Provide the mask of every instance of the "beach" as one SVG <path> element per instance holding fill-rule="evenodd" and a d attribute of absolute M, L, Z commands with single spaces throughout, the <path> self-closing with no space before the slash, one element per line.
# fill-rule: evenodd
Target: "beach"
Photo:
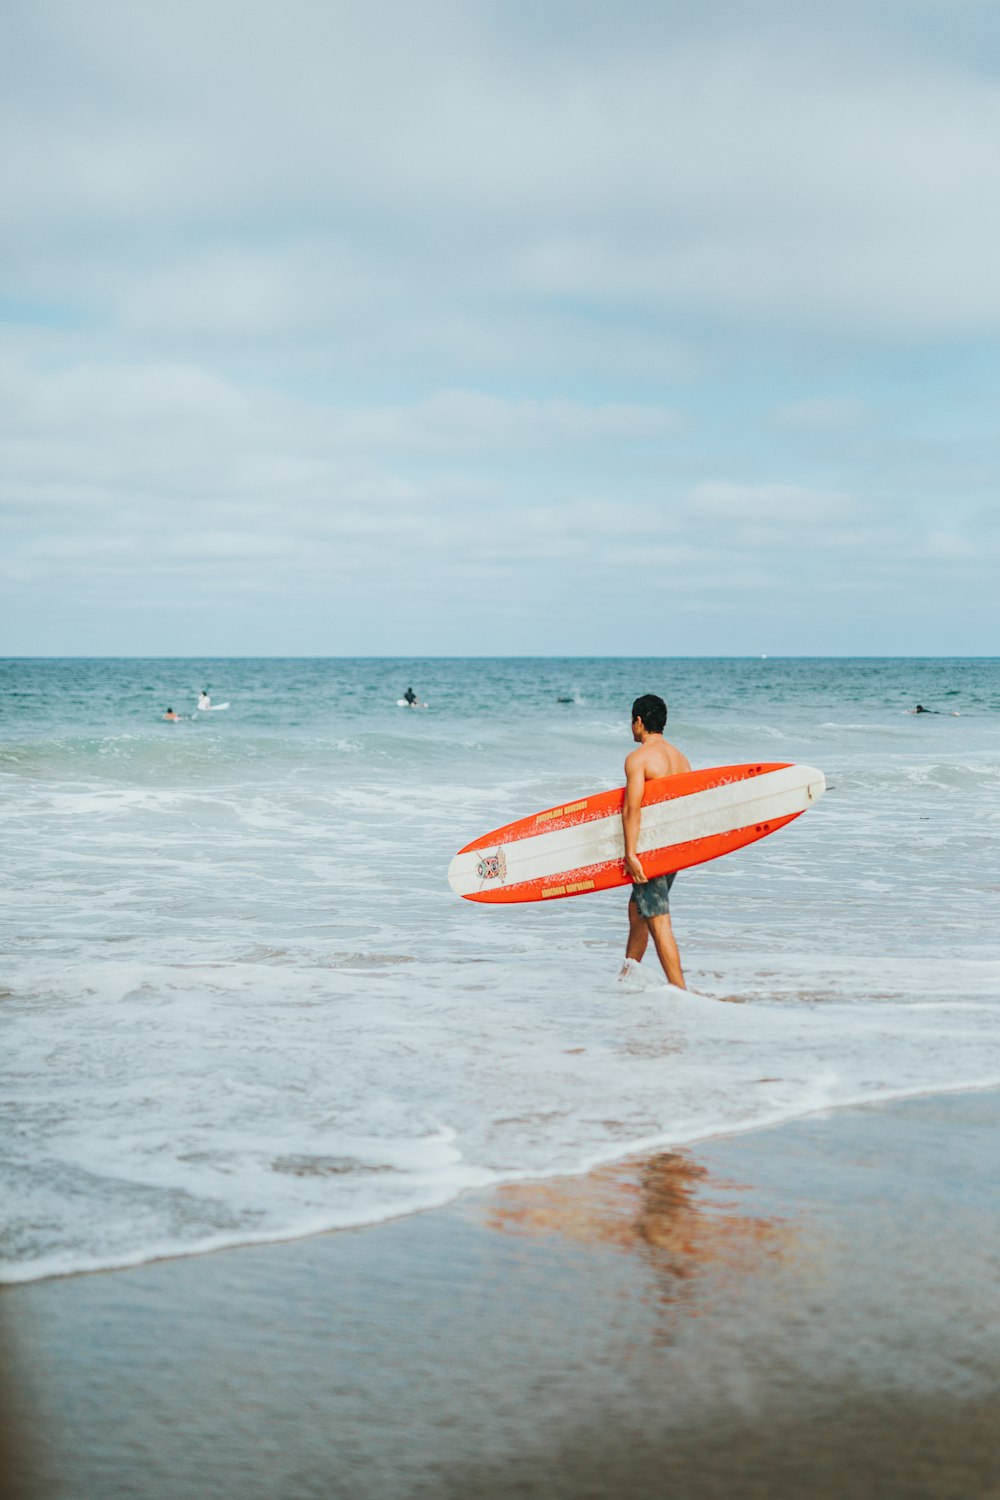
<path fill-rule="evenodd" d="M 1000 1096 L 966 1092 L 839 1111 L 611 1164 L 592 1173 L 470 1192 L 444 1209 L 310 1239 L 5 1288 L 0 1301 L 4 1330 L 4 1435 L 9 1495 L 25 1500 L 193 1500 L 197 1496 L 407 1500 L 411 1497 L 720 1497 L 988 1497 L 1000 1493 L 1000 1260 L 1000 1212 L 993 1171 Z"/>
<path fill-rule="evenodd" d="M 999 1089 L 1000 667 L 995 660 L 689 659 L 181 659 L 1 662 L 0 817 L 5 843 L 0 1030 L 4 1127 L 0 1140 L 3 1473 L 19 1500 L 395 1500 L 485 1497 L 933 1496 L 967 1500 L 996 1493 L 998 1260 L 994 1161 Z M 457 899 L 446 882 L 449 860 L 469 839 L 516 817 L 620 785 L 633 695 L 661 689 L 671 708 L 666 732 L 698 768 L 761 760 L 818 767 L 829 785 L 818 806 L 755 845 L 679 874 L 670 907 L 690 990 L 669 988 L 651 956 L 621 984 L 628 891 L 492 908 Z M 397 706 L 411 683 L 427 710 Z M 205 686 L 225 712 L 197 710 Z"/>

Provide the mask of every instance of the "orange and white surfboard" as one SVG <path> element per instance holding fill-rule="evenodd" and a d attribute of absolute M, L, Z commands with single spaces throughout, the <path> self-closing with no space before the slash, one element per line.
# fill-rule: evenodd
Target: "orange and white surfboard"
<path fill-rule="evenodd" d="M 802 814 L 819 799 L 827 786 L 822 772 L 811 767 L 784 763 L 752 763 L 695 771 L 647 782 L 643 799 L 638 849 L 646 874 L 651 877 L 709 861 L 765 837 Z M 491 903 L 508 903 L 557 899 L 630 884 L 624 865 L 624 843 L 621 819 L 624 787 L 565 803 L 514 822 L 472 841 L 454 856 L 448 872 L 452 889 L 467 900 Z"/>

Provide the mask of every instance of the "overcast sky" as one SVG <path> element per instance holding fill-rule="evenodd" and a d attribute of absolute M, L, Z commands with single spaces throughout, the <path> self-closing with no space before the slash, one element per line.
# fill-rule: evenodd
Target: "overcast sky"
<path fill-rule="evenodd" d="M 0 23 L 0 440 L 4 655 L 727 654 L 997 654 L 1000 613 L 1000 9 L 994 0 L 594 0 L 6 0 Z"/>

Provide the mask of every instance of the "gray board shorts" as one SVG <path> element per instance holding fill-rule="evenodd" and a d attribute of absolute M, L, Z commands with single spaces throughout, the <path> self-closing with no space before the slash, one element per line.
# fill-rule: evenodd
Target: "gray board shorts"
<path fill-rule="evenodd" d="M 632 898 L 635 902 L 640 915 L 644 918 L 668 914 L 670 908 L 669 895 L 671 887 L 676 877 L 676 871 L 664 875 L 652 878 L 643 884 L 634 884 L 632 888 Z"/>

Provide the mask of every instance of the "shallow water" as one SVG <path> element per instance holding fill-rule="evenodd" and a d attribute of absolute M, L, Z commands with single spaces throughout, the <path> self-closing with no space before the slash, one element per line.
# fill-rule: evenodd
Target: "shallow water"
<path fill-rule="evenodd" d="M 1000 1083 L 1000 665 L 996 661 L 608 660 L 32 662 L 0 663 L 0 807 L 7 851 L 0 1017 L 4 1033 L 3 1278 L 12 1281 L 372 1221 L 448 1200 L 465 1187 L 510 1177 L 573 1171 L 646 1145 L 674 1144 L 850 1102 Z M 494 910 L 455 899 L 445 880 L 450 855 L 473 836 L 533 810 L 620 783 L 632 696 L 652 689 L 670 700 L 669 733 L 698 766 L 768 757 L 820 766 L 832 788 L 816 809 L 761 844 L 679 877 L 672 905 L 690 984 L 707 998 L 667 990 L 647 959 L 641 989 L 616 984 L 625 932 L 624 892 Z M 167 704 L 190 715 L 205 684 L 229 711 L 162 723 Z M 428 710 L 400 710 L 395 701 L 412 681 Z M 913 717 L 916 701 L 942 712 Z"/>

